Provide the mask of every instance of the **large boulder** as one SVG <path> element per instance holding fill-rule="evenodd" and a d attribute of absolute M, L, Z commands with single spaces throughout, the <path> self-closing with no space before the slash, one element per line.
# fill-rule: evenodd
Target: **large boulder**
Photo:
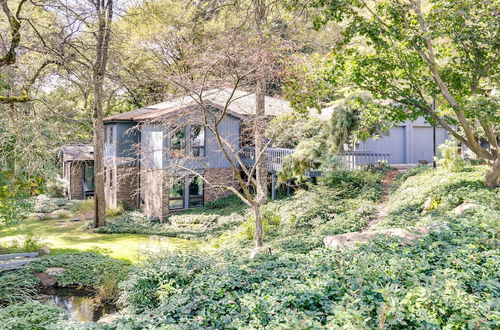
<path fill-rule="evenodd" d="M 467 211 L 469 209 L 475 208 L 479 207 L 479 205 L 475 203 L 469 203 L 465 202 L 460 205 L 456 207 L 452 210 L 453 213 L 457 215 L 461 215 Z"/>
<path fill-rule="evenodd" d="M 419 227 L 413 227 L 408 229 L 398 228 L 392 228 L 373 231 L 359 232 L 353 232 L 324 237 L 324 244 L 326 247 L 337 248 L 351 248 L 357 245 L 369 242 L 378 236 L 382 235 L 386 236 L 397 237 L 407 244 L 412 244 L 417 239 L 428 234 L 432 229 L 438 229 L 442 225 L 429 225 L 431 226 Z"/>

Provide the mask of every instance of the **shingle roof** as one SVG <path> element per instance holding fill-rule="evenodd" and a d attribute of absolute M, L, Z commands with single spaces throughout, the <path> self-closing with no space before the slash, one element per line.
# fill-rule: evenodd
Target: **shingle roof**
<path fill-rule="evenodd" d="M 94 160 L 94 150 L 93 145 L 83 144 L 71 144 L 62 146 L 59 156 L 64 161 L 75 161 Z"/>
<path fill-rule="evenodd" d="M 179 97 L 171 101 L 164 102 L 110 117 L 103 119 L 106 121 L 120 121 L 127 120 L 140 121 L 153 119 L 185 108 L 193 105 L 197 105 L 194 94 L 193 96 L 187 96 Z M 256 98 L 256 94 L 242 90 L 236 90 L 228 107 L 228 112 L 237 116 L 249 116 L 255 114 Z M 221 108 L 224 108 L 233 90 L 228 88 L 223 89 L 214 89 L 203 93 L 203 101 L 214 105 Z M 266 115 L 273 116 L 293 111 L 288 101 L 278 98 L 266 96 L 265 107 L 265 111 Z"/>

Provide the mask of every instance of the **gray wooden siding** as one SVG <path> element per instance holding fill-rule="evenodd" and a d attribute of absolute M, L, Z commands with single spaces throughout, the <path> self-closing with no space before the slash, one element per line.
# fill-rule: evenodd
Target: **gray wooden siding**
<path fill-rule="evenodd" d="M 405 163 L 405 146 L 406 144 L 405 127 L 392 127 L 389 131 L 388 135 L 379 137 L 378 139 L 369 139 L 365 141 L 361 141 L 356 150 L 380 153 L 390 153 L 389 159 L 389 163 L 396 164 Z"/>
<path fill-rule="evenodd" d="M 230 167 L 230 163 L 224 155 L 214 134 L 207 128 L 205 132 L 205 157 L 170 158 L 168 150 L 170 145 L 168 129 L 152 125 L 143 125 L 141 131 L 141 151 L 142 165 L 148 168 L 165 168 L 177 165 L 192 169 L 219 168 L 225 168 Z M 220 125 L 219 129 L 222 137 L 231 144 L 234 149 L 238 151 L 239 145 L 239 121 L 232 117 L 225 117 Z M 188 127 L 186 138 L 186 144 L 189 144 L 190 128 Z M 186 152 L 190 153 L 190 146 L 187 146 Z"/>
<path fill-rule="evenodd" d="M 162 128 L 157 126 L 151 125 L 143 125 L 141 129 L 141 166 L 147 169 L 161 169 L 163 165 L 163 138 L 164 136 Z"/>
<path fill-rule="evenodd" d="M 136 147 L 140 140 L 140 132 L 134 128 L 137 124 L 134 122 L 113 122 L 109 123 L 105 123 L 105 157 L 118 157 L 137 158 Z M 113 134 L 112 143 L 109 145 L 109 130 L 112 126 Z"/>
<path fill-rule="evenodd" d="M 371 152 L 390 153 L 389 163 L 394 164 L 415 164 L 422 160 L 433 162 L 433 127 L 421 117 L 414 121 L 407 121 L 398 124 L 390 129 L 388 135 L 376 139 L 374 138 L 361 142 L 356 146 L 355 150 L 359 150 Z M 447 131 L 441 127 L 436 127 L 436 152 L 438 152 L 438 146 L 445 142 L 450 137 Z"/>
<path fill-rule="evenodd" d="M 422 160 L 433 162 L 433 128 L 426 126 L 414 126 L 412 134 L 412 152 L 411 163 L 417 163 Z M 436 153 L 439 153 L 438 146 L 444 143 L 448 137 L 448 135 L 445 129 L 437 126 L 436 131 Z"/>

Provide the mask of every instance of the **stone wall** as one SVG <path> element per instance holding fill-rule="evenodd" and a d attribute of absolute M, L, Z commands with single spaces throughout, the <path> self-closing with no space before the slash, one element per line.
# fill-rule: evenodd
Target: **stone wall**
<path fill-rule="evenodd" d="M 214 168 L 210 169 L 206 169 L 204 173 L 204 177 L 207 181 L 216 186 L 230 186 L 234 187 L 239 190 L 239 186 L 234 176 L 232 168 Z M 205 203 L 229 196 L 233 194 L 230 190 L 211 187 L 211 185 L 205 182 L 204 187 L 204 201 Z"/>
<path fill-rule="evenodd" d="M 139 167 L 135 166 L 120 166 L 115 169 L 116 173 L 116 198 L 117 204 L 123 203 L 127 209 L 135 209 L 139 207 L 139 190 L 138 192 L 139 184 Z"/>
<path fill-rule="evenodd" d="M 69 177 L 68 198 L 71 200 L 84 200 L 83 187 L 83 174 L 84 162 L 75 161 L 70 163 L 69 170 Z"/>

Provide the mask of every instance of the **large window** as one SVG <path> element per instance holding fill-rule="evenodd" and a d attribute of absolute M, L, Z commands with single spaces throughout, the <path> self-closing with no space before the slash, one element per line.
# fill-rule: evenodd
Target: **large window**
<path fill-rule="evenodd" d="M 173 210 L 178 209 L 183 209 L 184 207 L 184 198 L 185 182 L 184 178 L 171 178 L 170 182 L 169 203 L 169 209 Z"/>
<path fill-rule="evenodd" d="M 185 127 L 177 127 L 179 128 L 174 128 L 174 129 L 171 135 L 170 142 L 170 156 L 174 158 L 183 157 L 185 153 L 186 141 L 185 131 Z"/>
<path fill-rule="evenodd" d="M 203 206 L 203 201 L 204 197 L 203 192 L 203 181 L 201 177 L 197 176 L 188 176 L 184 177 L 179 177 L 170 179 L 169 204 L 169 209 L 172 210 L 196 207 Z"/>
<path fill-rule="evenodd" d="M 85 191 L 94 191 L 94 168 L 93 164 L 87 163 L 85 163 L 84 168 L 84 187 Z"/>
<path fill-rule="evenodd" d="M 191 127 L 191 144 L 192 152 L 193 156 L 198 157 L 204 157 L 205 155 L 205 129 L 203 126 L 197 125 Z"/>
<path fill-rule="evenodd" d="M 196 207 L 203 206 L 203 181 L 201 177 L 197 176 L 193 177 L 191 177 L 189 181 L 189 189 L 188 187 L 189 193 L 189 198 L 188 203 L 189 207 Z"/>

